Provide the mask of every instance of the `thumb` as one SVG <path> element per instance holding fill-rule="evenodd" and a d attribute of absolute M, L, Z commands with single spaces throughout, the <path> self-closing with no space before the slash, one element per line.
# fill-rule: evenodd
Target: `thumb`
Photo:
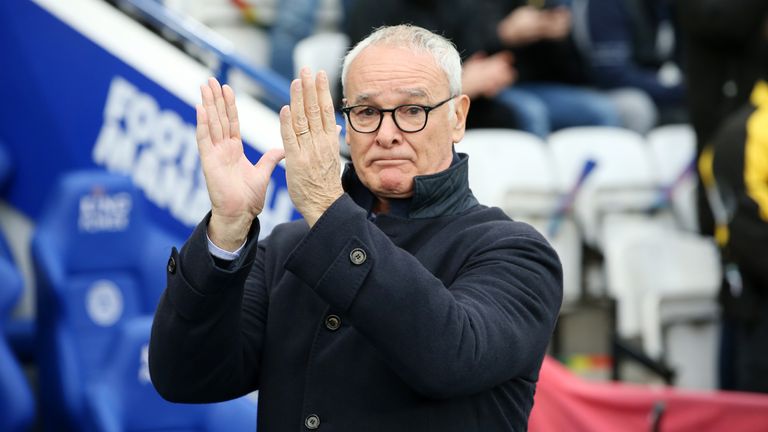
<path fill-rule="evenodd" d="M 263 154 L 263 155 L 255 165 L 256 170 L 263 171 L 269 178 L 277 165 L 285 156 L 284 149 L 280 148 L 272 149 Z"/>

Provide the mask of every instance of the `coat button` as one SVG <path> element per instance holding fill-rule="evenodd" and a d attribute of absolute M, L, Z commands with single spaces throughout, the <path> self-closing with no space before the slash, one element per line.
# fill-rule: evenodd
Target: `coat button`
<path fill-rule="evenodd" d="M 341 324 L 341 318 L 336 315 L 328 315 L 325 320 L 325 325 L 328 330 L 335 331 L 339 329 Z"/>
<path fill-rule="evenodd" d="M 171 256 L 168 261 L 167 265 L 167 269 L 168 273 L 173 274 L 175 274 L 176 270 L 176 262 L 173 256 Z"/>
<path fill-rule="evenodd" d="M 354 248 L 350 253 L 350 261 L 355 265 L 360 265 L 364 263 L 366 261 L 367 257 L 366 252 L 362 249 L 358 248 Z"/>
<path fill-rule="evenodd" d="M 320 420 L 318 416 L 314 414 L 308 416 L 305 420 L 305 425 L 307 429 L 313 430 L 318 429 L 320 424 Z"/>

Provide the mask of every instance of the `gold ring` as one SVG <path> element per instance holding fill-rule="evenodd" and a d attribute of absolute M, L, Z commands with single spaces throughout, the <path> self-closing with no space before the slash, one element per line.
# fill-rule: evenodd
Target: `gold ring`
<path fill-rule="evenodd" d="M 310 130 L 308 129 L 301 131 L 297 133 L 296 132 L 296 136 L 301 136 L 310 132 Z"/>

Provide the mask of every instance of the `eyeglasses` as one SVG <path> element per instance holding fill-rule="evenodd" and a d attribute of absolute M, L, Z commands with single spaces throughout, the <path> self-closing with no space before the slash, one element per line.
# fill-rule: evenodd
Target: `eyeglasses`
<path fill-rule="evenodd" d="M 359 105 L 347 107 L 343 107 L 341 111 L 346 114 L 352 129 L 360 133 L 372 133 L 378 130 L 383 120 L 384 113 L 390 112 L 396 126 L 402 131 L 408 133 L 418 132 L 422 130 L 426 127 L 429 112 L 441 106 L 456 96 L 452 96 L 432 106 L 413 104 L 409 104 L 401 105 L 391 109 L 382 109 L 367 105 Z"/>

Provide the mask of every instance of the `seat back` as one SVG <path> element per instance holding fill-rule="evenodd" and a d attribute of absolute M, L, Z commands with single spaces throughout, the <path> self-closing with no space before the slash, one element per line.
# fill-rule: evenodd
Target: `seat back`
<path fill-rule="evenodd" d="M 6 337 L 5 321 L 21 293 L 23 285 L 21 275 L 12 262 L 2 234 L 0 234 L 0 419 L 2 419 L 2 430 L 10 432 L 27 431 L 34 418 L 34 401 L 31 390 L 18 362 L 8 344 Z"/>
<path fill-rule="evenodd" d="M 545 142 L 533 134 L 509 129 L 473 129 L 466 132 L 462 141 L 456 144 L 456 150 L 469 154 L 469 184 L 474 194 L 482 204 L 499 207 L 512 217 L 523 215 L 550 216 L 558 203 L 558 183 L 551 155 Z"/>
<path fill-rule="evenodd" d="M 100 171 L 81 171 L 65 175 L 56 186 L 47 207 L 43 210 L 32 241 L 32 255 L 37 279 L 38 357 L 40 368 L 41 403 L 47 415 L 45 420 L 56 430 L 80 430 L 84 386 L 105 366 L 104 359 L 117 328 L 128 319 L 153 313 L 165 284 L 165 263 L 172 247 L 181 243 L 153 226 L 145 216 L 141 197 L 129 178 Z"/>
<path fill-rule="evenodd" d="M 605 214 L 615 212 L 637 212 L 644 211 L 651 207 L 657 197 L 658 178 L 652 163 L 643 137 L 635 132 L 625 129 L 609 127 L 576 127 L 559 130 L 550 135 L 548 139 L 558 173 L 562 190 L 566 192 L 580 175 L 586 160 L 593 159 L 597 164 L 594 173 L 587 178 L 581 188 L 574 204 L 574 212 L 583 232 L 585 241 L 594 246 L 600 246 L 600 224 Z"/>
<path fill-rule="evenodd" d="M 90 383 L 87 393 L 88 418 L 93 422 L 93 430 L 108 430 L 111 424 L 119 430 L 134 431 L 215 431 L 252 432 L 256 430 L 256 402 L 244 398 L 213 404 L 178 404 L 165 401 L 156 391 L 151 382 L 148 366 L 148 347 L 152 321 L 151 316 L 132 319 L 122 324 L 111 346 L 108 362 L 111 367 L 102 371 L 97 379 Z"/>
<path fill-rule="evenodd" d="M 650 131 L 646 137 L 651 154 L 652 162 L 657 168 L 662 187 L 669 189 L 668 198 L 680 227 L 691 232 L 698 232 L 698 226 L 696 204 L 696 137 L 693 128 L 686 123 L 660 126 Z"/>

